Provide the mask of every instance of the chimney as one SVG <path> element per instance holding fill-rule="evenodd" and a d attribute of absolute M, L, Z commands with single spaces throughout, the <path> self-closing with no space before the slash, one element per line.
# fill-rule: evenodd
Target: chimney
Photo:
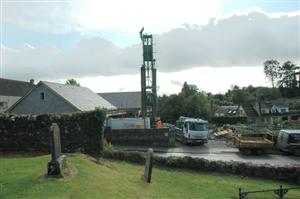
<path fill-rule="evenodd" d="M 30 84 L 34 85 L 34 79 L 32 79 L 34 78 L 30 79 L 29 83 L 30 81 Z"/>

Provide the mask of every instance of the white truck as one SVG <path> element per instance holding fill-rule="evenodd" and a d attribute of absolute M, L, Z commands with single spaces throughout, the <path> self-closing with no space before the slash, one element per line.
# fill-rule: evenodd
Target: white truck
<path fill-rule="evenodd" d="M 196 118 L 190 118 L 181 116 L 176 122 L 176 128 L 177 126 L 176 133 L 176 139 L 181 142 L 185 144 L 190 144 L 194 143 L 203 144 L 208 142 L 208 130 L 207 126 L 208 122 L 205 120 L 200 119 Z"/>
<path fill-rule="evenodd" d="M 150 128 L 150 118 L 144 118 L 146 119 L 140 118 L 108 118 L 106 121 L 106 127 L 108 127 L 112 129 L 135 129 L 146 128 Z"/>

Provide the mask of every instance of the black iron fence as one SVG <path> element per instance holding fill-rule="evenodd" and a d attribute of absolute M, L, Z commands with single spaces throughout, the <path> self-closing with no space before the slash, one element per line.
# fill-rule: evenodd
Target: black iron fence
<path fill-rule="evenodd" d="M 271 189 L 255 191 L 242 191 L 241 187 L 240 189 L 239 187 L 239 198 L 237 199 L 247 199 L 247 196 L 250 194 L 255 194 L 259 193 L 272 192 L 280 198 L 278 199 L 284 199 L 285 194 L 286 194 L 291 190 L 300 189 L 300 187 L 293 187 L 287 188 L 283 188 L 281 184 L 279 189 Z"/>

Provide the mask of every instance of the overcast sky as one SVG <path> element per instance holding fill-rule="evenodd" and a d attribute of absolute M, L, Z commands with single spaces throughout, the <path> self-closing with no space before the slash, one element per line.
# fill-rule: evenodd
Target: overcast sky
<path fill-rule="evenodd" d="M 271 85 L 263 75 L 263 62 L 268 59 L 276 59 L 282 62 L 288 60 L 299 64 L 300 58 L 300 1 L 237 1 L 223 0 L 207 1 L 191 0 L 179 1 L 173 0 L 153 1 L 136 0 L 118 1 L 114 0 L 106 1 L 87 0 L 83 1 L 28 1 L 0 0 L 1 12 L 1 77 L 27 81 L 33 77 L 36 81 L 43 80 L 62 82 L 69 78 L 75 78 L 84 86 L 88 87 L 97 92 L 131 91 L 140 89 L 140 66 L 142 62 L 141 44 L 138 32 L 144 26 L 147 33 L 154 34 L 155 42 L 155 55 L 157 62 L 159 94 L 167 94 L 179 92 L 184 81 L 197 85 L 202 90 L 215 93 L 224 92 L 234 84 L 245 86 L 250 84 L 254 86 L 267 86 Z"/>

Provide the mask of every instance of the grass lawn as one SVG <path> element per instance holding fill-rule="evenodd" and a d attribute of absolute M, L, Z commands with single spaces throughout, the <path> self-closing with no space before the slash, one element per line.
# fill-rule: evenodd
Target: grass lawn
<path fill-rule="evenodd" d="M 144 166 L 135 165 L 122 162 L 116 162 L 108 160 L 101 160 L 99 165 L 86 156 L 82 155 L 75 155 L 67 158 L 69 166 L 73 169 L 73 174 L 64 179 L 50 178 L 43 178 L 46 171 L 46 165 L 51 156 L 25 157 L 6 157 L 0 156 L 0 198 L 3 199 L 9 198 L 13 199 L 22 198 L 26 198 L 30 199 L 35 198 L 82 198 L 86 199 L 97 198 L 171 198 L 173 199 L 178 198 L 182 199 L 189 198 L 212 199 L 223 199 L 236 197 L 238 188 L 241 187 L 246 190 L 254 190 L 275 188 L 279 187 L 279 183 L 275 183 L 270 181 L 262 181 L 251 179 L 242 179 L 238 177 L 202 174 L 180 171 L 153 169 L 152 183 L 148 184 L 140 180 L 144 170 Z M 290 191 L 285 198 L 289 198 L 300 199 L 300 190 L 297 191 Z M 265 198 L 278 198 L 271 194 L 262 194 L 248 198 Z"/>

